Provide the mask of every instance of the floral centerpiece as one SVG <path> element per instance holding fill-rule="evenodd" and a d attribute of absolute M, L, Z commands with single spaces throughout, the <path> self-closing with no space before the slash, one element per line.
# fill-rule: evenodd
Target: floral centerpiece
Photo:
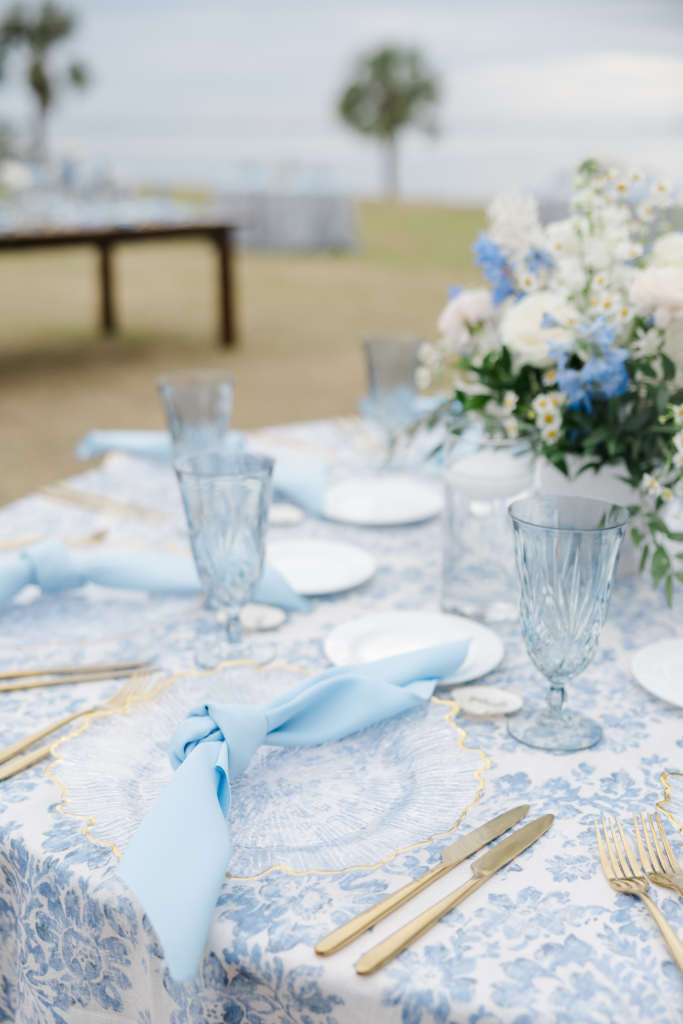
<path fill-rule="evenodd" d="M 472 411 L 503 425 L 509 436 L 516 436 L 522 424 L 537 426 L 538 452 L 565 474 L 578 465 L 581 473 L 611 463 L 623 468 L 622 478 L 642 493 L 642 502 L 631 509 L 636 517 L 631 535 L 642 550 L 641 569 L 650 564 L 655 585 L 663 581 L 671 603 L 675 577 L 683 582 L 683 566 L 671 543 L 683 541 L 683 534 L 672 529 L 664 506 L 683 494 L 683 233 L 674 229 L 675 203 L 667 182 L 650 183 L 636 170 L 624 176 L 589 159 L 576 172 L 570 217 L 541 226 L 535 201 L 515 193 L 497 198 L 489 207 L 489 229 L 479 234 L 472 251 L 491 288 L 454 290 L 438 321 L 441 338 L 421 348 L 417 384 L 423 388 L 448 382 L 455 395 L 434 414 L 434 420 Z"/>

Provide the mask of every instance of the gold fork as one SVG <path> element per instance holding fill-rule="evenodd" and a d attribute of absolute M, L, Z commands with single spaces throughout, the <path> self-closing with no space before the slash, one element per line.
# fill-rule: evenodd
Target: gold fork
<path fill-rule="evenodd" d="M 683 874 L 663 827 L 657 811 L 655 815 L 661 838 L 662 847 L 659 843 L 652 818 L 648 811 L 649 832 L 644 814 L 640 815 L 643 833 L 645 837 L 646 849 L 643 843 L 636 814 L 633 814 L 638 848 L 643 867 L 649 880 L 656 884 L 672 888 L 683 895 Z"/>
<path fill-rule="evenodd" d="M 0 751 L 0 763 L 8 761 L 11 762 L 0 769 L 0 782 L 37 763 L 50 754 L 51 744 L 45 745 L 20 757 L 16 756 L 49 734 L 58 730 L 78 718 L 96 712 L 110 712 L 123 708 L 129 699 L 135 697 L 143 697 L 148 691 L 150 682 L 154 676 L 154 672 L 140 672 L 133 675 L 109 698 L 105 701 L 73 713 L 35 732 Z"/>
<path fill-rule="evenodd" d="M 683 944 L 651 897 L 647 895 L 649 884 L 641 869 L 624 833 L 618 817 L 616 823 L 623 843 L 624 855 L 617 839 L 611 819 L 608 819 L 613 842 L 611 844 L 607 824 L 603 818 L 602 823 L 605 839 L 603 844 L 597 819 L 595 824 L 601 863 L 606 879 L 615 891 L 636 896 L 645 904 L 663 936 L 671 954 L 679 969 L 683 972 Z"/>

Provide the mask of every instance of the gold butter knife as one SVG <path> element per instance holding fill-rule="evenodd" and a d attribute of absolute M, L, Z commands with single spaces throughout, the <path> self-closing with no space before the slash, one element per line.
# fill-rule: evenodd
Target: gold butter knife
<path fill-rule="evenodd" d="M 473 878 L 363 955 L 356 964 L 356 972 L 361 975 L 371 974 L 390 961 L 441 919 L 501 868 L 530 846 L 547 831 L 554 819 L 554 815 L 548 814 L 529 823 L 502 841 L 472 864 Z"/>
<path fill-rule="evenodd" d="M 315 948 L 317 955 L 325 956 L 337 951 L 382 919 L 417 893 L 508 830 L 526 815 L 530 805 L 524 804 L 500 815 L 459 839 L 441 852 L 441 862 L 416 879 L 344 924 L 319 941 Z"/>

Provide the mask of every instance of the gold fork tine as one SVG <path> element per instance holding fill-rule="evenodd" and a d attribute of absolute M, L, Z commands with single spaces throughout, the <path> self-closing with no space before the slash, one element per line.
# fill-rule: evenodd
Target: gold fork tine
<path fill-rule="evenodd" d="M 652 824 L 650 820 L 649 826 L 644 814 L 641 811 L 641 821 L 650 859 L 652 864 L 652 872 L 659 872 L 663 871 L 657 851 L 652 841 Z"/>
<path fill-rule="evenodd" d="M 604 818 L 602 818 L 602 827 L 604 835 L 607 853 L 612 867 L 611 873 L 612 877 L 619 878 L 623 877 L 623 873 L 615 856 L 612 845 L 610 841 L 608 828 Z"/>
<path fill-rule="evenodd" d="M 661 820 L 657 811 L 656 810 L 655 815 L 662 840 L 669 862 L 673 871 L 678 873 L 680 869 L 677 859 L 664 830 Z"/>
<path fill-rule="evenodd" d="M 601 836 L 598 820 L 594 819 L 600 858 L 603 870 L 607 878 L 614 877 L 614 872 L 611 868 L 610 862 L 608 859 L 607 852 Z M 603 829 L 604 827 L 604 818 L 603 820 Z"/>
<path fill-rule="evenodd" d="M 633 814 L 634 826 L 638 850 L 643 868 L 646 873 L 658 871 L 658 868 L 653 866 L 654 859 L 649 856 L 644 844 L 643 838 L 635 811 Z M 645 836 L 645 840 L 649 846 L 649 840 L 645 823 L 641 812 L 642 825 L 642 829 Z"/>
<path fill-rule="evenodd" d="M 631 873 L 628 865 L 617 842 L 611 817 L 607 819 L 612 836 L 612 843 L 609 842 L 609 833 L 605 828 L 605 836 L 607 840 L 607 847 L 612 864 L 616 861 L 616 879 L 622 879 Z"/>
<path fill-rule="evenodd" d="M 624 832 L 619 818 L 617 816 L 616 822 L 630 866 L 634 875 L 644 877 L 643 872 Z"/>
<path fill-rule="evenodd" d="M 668 859 L 663 852 L 658 840 L 657 831 L 654 825 L 651 814 L 648 811 L 648 816 L 649 826 L 653 842 L 661 868 L 664 873 L 671 873 L 672 870 L 669 864 Z"/>

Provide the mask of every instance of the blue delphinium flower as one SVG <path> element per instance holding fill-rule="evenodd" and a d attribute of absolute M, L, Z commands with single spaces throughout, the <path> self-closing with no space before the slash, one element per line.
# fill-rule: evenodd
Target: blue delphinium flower
<path fill-rule="evenodd" d="M 524 261 L 530 273 L 536 274 L 540 273 L 543 269 L 553 269 L 554 263 L 551 255 L 545 251 L 536 247 L 531 247 L 526 254 Z"/>
<path fill-rule="evenodd" d="M 568 395 L 567 408 L 582 408 L 588 413 L 592 412 L 593 398 L 612 398 L 626 393 L 630 385 L 630 379 L 624 363 L 630 357 L 627 349 L 614 347 L 616 333 L 614 327 L 606 322 L 602 316 L 593 321 L 579 327 L 579 337 L 584 344 L 588 343 L 590 354 L 580 369 L 568 368 L 567 364 L 574 347 L 568 342 L 549 342 L 549 353 L 557 364 L 557 385 Z"/>
<path fill-rule="evenodd" d="M 476 265 L 480 266 L 486 278 L 493 284 L 492 299 L 495 305 L 500 305 L 508 296 L 521 294 L 513 283 L 512 272 L 506 256 L 502 249 L 481 230 L 472 248 L 475 257 L 474 261 Z"/>
<path fill-rule="evenodd" d="M 448 293 L 449 299 L 453 299 L 457 297 L 461 293 L 463 292 L 463 287 L 456 285 L 450 285 L 448 288 Z"/>

